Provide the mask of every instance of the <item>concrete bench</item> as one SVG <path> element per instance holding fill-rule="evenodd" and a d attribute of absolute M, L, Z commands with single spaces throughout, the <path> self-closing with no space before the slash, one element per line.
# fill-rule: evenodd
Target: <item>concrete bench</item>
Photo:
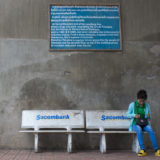
<path fill-rule="evenodd" d="M 106 134 L 131 134 L 133 137 L 132 150 L 137 153 L 138 153 L 140 149 L 139 144 L 137 138 L 136 132 L 131 131 L 133 132 L 128 131 L 128 130 L 130 123 L 130 118 L 129 120 L 126 116 L 126 110 L 90 110 L 86 111 L 86 125 L 87 133 L 97 134 L 101 134 L 100 145 L 100 151 L 105 154 L 107 146 L 106 145 Z"/>
<path fill-rule="evenodd" d="M 68 135 L 68 139 L 67 150 L 68 152 L 72 152 L 72 133 L 84 133 L 84 112 L 81 110 L 26 110 L 22 111 L 22 121 L 21 128 L 26 129 L 19 132 L 28 133 L 33 133 L 35 138 L 34 139 L 34 148 L 35 152 L 38 152 L 38 134 L 47 133 L 67 133 Z"/>

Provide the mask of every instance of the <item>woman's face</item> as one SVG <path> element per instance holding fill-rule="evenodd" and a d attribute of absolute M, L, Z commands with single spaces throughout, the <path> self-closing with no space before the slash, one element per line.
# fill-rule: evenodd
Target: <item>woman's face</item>
<path fill-rule="evenodd" d="M 143 106 L 146 100 L 144 99 L 138 99 L 138 102 L 140 106 Z"/>

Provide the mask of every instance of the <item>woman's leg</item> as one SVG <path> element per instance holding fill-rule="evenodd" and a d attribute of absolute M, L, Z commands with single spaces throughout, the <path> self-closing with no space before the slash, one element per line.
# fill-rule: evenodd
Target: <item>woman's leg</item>
<path fill-rule="evenodd" d="M 135 131 L 136 131 L 138 140 L 140 147 L 141 150 L 145 150 L 144 142 L 143 137 L 142 128 L 138 125 L 134 124 L 132 128 L 134 132 Z"/>
<path fill-rule="evenodd" d="M 156 137 L 154 132 L 151 126 L 149 125 L 146 126 L 142 129 L 147 132 L 149 135 L 150 139 L 152 143 L 153 149 L 156 151 L 158 148 Z"/>

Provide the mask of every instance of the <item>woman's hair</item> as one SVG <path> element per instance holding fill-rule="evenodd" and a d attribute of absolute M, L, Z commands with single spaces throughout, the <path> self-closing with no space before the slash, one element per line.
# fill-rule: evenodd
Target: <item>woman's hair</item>
<path fill-rule="evenodd" d="M 146 101 L 147 97 L 147 92 L 146 91 L 142 89 L 143 90 L 139 90 L 137 93 L 137 99 L 145 99 Z"/>

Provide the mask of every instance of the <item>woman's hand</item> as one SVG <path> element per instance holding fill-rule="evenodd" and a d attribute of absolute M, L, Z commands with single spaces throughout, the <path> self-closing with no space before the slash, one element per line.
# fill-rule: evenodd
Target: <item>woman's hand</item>
<path fill-rule="evenodd" d="M 148 118 L 150 118 L 150 114 L 148 112 L 147 117 Z"/>
<path fill-rule="evenodd" d="M 140 116 L 141 115 L 137 114 L 136 113 L 135 118 L 140 118 Z"/>

